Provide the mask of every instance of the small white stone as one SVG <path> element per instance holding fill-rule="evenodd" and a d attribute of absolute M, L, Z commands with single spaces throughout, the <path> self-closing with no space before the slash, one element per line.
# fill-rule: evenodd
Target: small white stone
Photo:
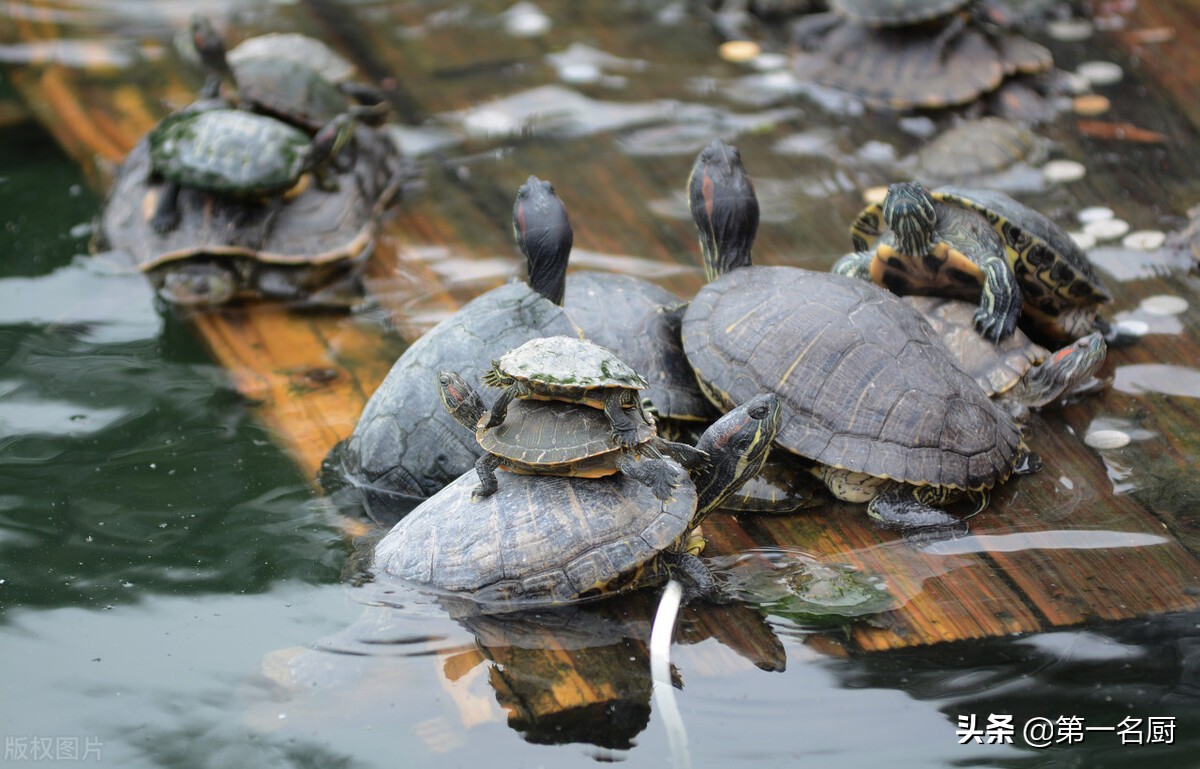
<path fill-rule="evenodd" d="M 1121 81 L 1123 77 L 1123 69 L 1118 65 L 1112 62 L 1100 61 L 1089 61 L 1080 64 L 1076 69 L 1076 73 L 1088 80 L 1093 85 L 1110 85 Z"/>
<path fill-rule="evenodd" d="M 760 71 L 767 71 L 784 69 L 790 66 L 791 61 L 789 57 L 784 54 L 775 52 L 764 52 L 753 58 L 750 63 L 756 69 Z"/>
<path fill-rule="evenodd" d="M 1082 209 L 1078 212 L 1077 217 L 1078 221 L 1085 224 L 1087 223 L 1111 219 L 1115 216 L 1114 212 L 1111 208 L 1096 206 Z"/>
<path fill-rule="evenodd" d="M 1145 336 L 1150 330 L 1149 324 L 1144 321 L 1135 319 L 1121 320 L 1116 325 L 1120 334 L 1138 337 Z"/>
<path fill-rule="evenodd" d="M 1164 244 L 1166 237 L 1165 233 L 1161 231 L 1147 230 L 1138 230 L 1130 233 L 1123 238 L 1122 245 L 1127 248 L 1131 249 L 1151 251 L 1159 248 Z"/>
<path fill-rule="evenodd" d="M 575 84 L 595 83 L 601 79 L 603 73 L 596 64 L 587 62 L 574 62 L 559 66 L 559 77 L 564 82 Z"/>
<path fill-rule="evenodd" d="M 1092 235 L 1100 241 L 1107 240 L 1113 240 L 1121 237 L 1128 233 L 1130 227 L 1128 223 L 1123 220 L 1114 218 L 1095 221 L 1085 224 L 1083 228 L 1084 232 Z"/>
<path fill-rule="evenodd" d="M 1189 303 L 1181 297 L 1172 295 L 1155 295 L 1142 300 L 1140 307 L 1146 313 L 1159 316 L 1179 315 L 1187 311 Z"/>
<path fill-rule="evenodd" d="M 1086 251 L 1095 247 L 1097 243 L 1096 237 L 1090 233 L 1077 231 L 1068 232 L 1068 234 L 1080 248 Z"/>
<path fill-rule="evenodd" d="M 1043 174 L 1048 181 L 1055 182 L 1068 182 L 1082 179 L 1086 174 L 1086 169 L 1080 162 L 1069 160 L 1055 160 L 1045 164 L 1042 168 Z"/>
<path fill-rule="evenodd" d="M 1077 42 L 1089 39 L 1094 34 L 1094 27 L 1090 21 L 1081 19 L 1053 21 L 1047 24 L 1046 31 L 1052 39 L 1065 42 Z"/>
<path fill-rule="evenodd" d="M 1104 430 L 1098 430 L 1088 433 L 1084 439 L 1085 444 L 1093 448 L 1100 449 L 1116 449 L 1129 445 L 1132 439 L 1127 433 L 1117 430 L 1106 429 Z"/>

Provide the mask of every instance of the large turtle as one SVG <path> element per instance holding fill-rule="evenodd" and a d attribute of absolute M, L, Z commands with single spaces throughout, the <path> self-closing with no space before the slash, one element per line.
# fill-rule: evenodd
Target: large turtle
<path fill-rule="evenodd" d="M 1111 326 L 1097 315 L 1100 305 L 1112 299 L 1084 252 L 1067 233 L 1049 219 L 1000 192 L 952 186 L 928 190 L 917 181 L 892 184 L 883 202 L 864 209 L 851 227 L 855 253 L 838 261 L 833 270 L 841 274 L 870 279 L 900 294 L 922 293 L 980 300 L 975 323 L 982 334 L 994 340 L 1008 336 L 1022 317 L 1026 330 L 1046 340 L 1075 340 L 1097 329 L 1111 337 Z"/>
<path fill-rule="evenodd" d="M 699 154 L 689 182 L 689 197 L 710 281 L 691 303 L 683 323 L 683 345 L 705 391 L 718 407 L 728 408 L 751 391 L 771 390 L 780 397 L 783 414 L 777 445 L 818 463 L 815 471 L 837 498 L 868 503 L 868 514 L 887 525 L 909 527 L 917 525 L 960 526 L 956 519 L 935 506 L 963 493 L 972 496 L 981 510 L 990 489 L 1007 478 L 1027 457 L 1016 421 L 994 403 L 958 365 L 921 315 L 894 295 L 866 281 L 789 267 L 752 267 L 751 248 L 757 227 L 758 203 L 736 149 L 716 140 Z"/>
<path fill-rule="evenodd" d="M 485 429 L 495 428 L 504 421 L 509 403 L 515 398 L 562 401 L 582 404 L 602 409 L 610 424 L 613 437 L 619 446 L 630 447 L 639 443 L 639 426 L 651 424 L 639 393 L 649 385 L 644 378 L 609 350 L 588 340 L 563 336 L 555 336 L 530 340 L 493 361 L 492 368 L 484 374 L 483 381 L 491 387 L 502 388 L 494 402 Z"/>
<path fill-rule="evenodd" d="M 636 425 L 636 444 L 632 447 L 623 447 L 615 441 L 606 416 L 599 410 L 556 400 L 516 400 L 509 406 L 506 419 L 493 429 L 486 428 L 486 408 L 478 391 L 454 372 L 439 372 L 437 379 L 438 393 L 446 410 L 463 426 L 473 431 L 484 453 L 474 465 L 481 482 L 474 494 L 481 499 L 497 490 L 496 468 L 518 473 L 580 477 L 601 477 L 619 472 L 646 484 L 659 499 L 666 499 L 670 493 L 672 476 L 661 457 L 669 456 L 689 470 L 708 459 L 704 453 L 684 444 L 674 443 L 658 438 L 653 425 L 643 422 Z"/>
<path fill-rule="evenodd" d="M 1093 376 L 1105 360 L 1107 346 L 1101 334 L 1094 332 L 1053 352 L 1035 343 L 1019 330 L 998 343 L 993 343 L 980 336 L 973 327 L 974 305 L 960 300 L 925 296 L 909 296 L 904 300 L 920 313 L 939 335 L 965 372 L 972 376 L 977 383 L 1020 421 L 1027 421 L 1029 409 L 1043 407 L 1068 396 L 1093 390 L 1099 383 Z"/>
<path fill-rule="evenodd" d="M 398 516 L 473 467 L 481 451 L 473 433 L 454 420 L 440 404 L 434 384 L 438 371 L 455 371 L 468 380 L 478 380 L 494 359 L 534 338 L 559 335 L 580 336 L 579 330 L 560 306 L 573 233 L 567 227 L 523 227 L 529 205 L 544 204 L 546 183 L 531 176 L 517 192 L 514 208 L 516 241 L 528 262 L 529 283 L 511 282 L 480 295 L 426 333 L 402 354 L 366 405 L 353 433 L 336 447 L 327 461 L 322 480 L 327 489 L 343 481 L 360 490 L 367 512 L 379 521 L 394 522 Z M 482 393 L 487 405 L 494 396 L 490 390 Z"/>
<path fill-rule="evenodd" d="M 173 190 L 152 180 L 150 138 L 139 141 L 121 166 L 109 194 L 96 243 L 97 247 L 128 253 L 166 301 L 185 305 L 215 305 L 237 299 L 263 297 L 297 300 L 316 305 L 345 305 L 357 301 L 356 273 L 373 248 L 379 220 L 386 209 L 397 200 L 404 173 L 393 145 L 377 132 L 358 129 L 356 160 L 345 169 L 334 171 L 338 189 L 326 192 L 302 181 L 283 196 L 287 203 L 274 206 L 257 205 L 224 194 L 181 185 L 174 195 L 175 226 L 163 232 L 152 225 L 160 200 Z"/>
<path fill-rule="evenodd" d="M 657 499 L 646 486 L 622 474 L 593 478 L 505 474 L 496 493 L 481 500 L 473 499 L 474 473 L 465 474 L 406 516 L 375 546 L 374 571 L 470 597 L 484 603 L 561 602 L 624 591 L 661 578 L 675 568 L 692 578 L 701 592 L 712 589 L 712 579 L 701 562 L 686 551 L 690 535 L 708 513 L 759 468 L 779 427 L 779 400 L 768 393 L 754 397 L 716 422 L 706 431 L 697 447 L 709 454 L 710 462 L 696 471 L 694 478 L 669 459 L 673 490 L 667 500 Z"/>

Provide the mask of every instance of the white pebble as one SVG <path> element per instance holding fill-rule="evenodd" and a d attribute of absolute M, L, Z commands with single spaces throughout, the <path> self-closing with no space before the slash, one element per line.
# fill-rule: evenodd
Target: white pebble
<path fill-rule="evenodd" d="M 1081 19 L 1071 19 L 1051 22 L 1047 24 L 1046 31 L 1052 39 L 1065 42 L 1079 42 L 1090 38 L 1094 32 L 1094 28 L 1090 21 Z"/>
<path fill-rule="evenodd" d="M 1128 223 L 1123 220 L 1114 218 L 1089 222 L 1083 227 L 1084 232 L 1092 235 L 1099 240 L 1111 240 L 1122 237 L 1129 231 L 1130 227 Z"/>
<path fill-rule="evenodd" d="M 1160 316 L 1178 315 L 1183 313 L 1189 308 L 1189 303 L 1181 297 L 1172 295 L 1157 295 L 1146 298 L 1142 301 L 1140 306 L 1142 310 L 1149 314 Z"/>
<path fill-rule="evenodd" d="M 527 2 L 519 2 L 502 14 L 505 29 L 511 35 L 518 37 L 532 37 L 542 35 L 549 31 L 552 26 L 552 20 L 536 6 Z"/>
<path fill-rule="evenodd" d="M 1123 69 L 1118 65 L 1112 62 L 1098 61 L 1089 61 L 1080 64 L 1076 69 L 1076 73 L 1088 80 L 1093 85 L 1108 85 L 1118 83 L 1123 77 Z"/>
<path fill-rule="evenodd" d="M 1116 325 L 1119 332 L 1123 335 L 1138 337 L 1146 336 L 1150 329 L 1149 324 L 1144 321 L 1135 319 L 1121 320 Z"/>
<path fill-rule="evenodd" d="M 784 69 L 790 66 L 791 60 L 787 55 L 775 52 L 766 52 L 758 55 L 751 60 L 751 65 L 756 69 L 760 71 L 767 71 Z"/>
<path fill-rule="evenodd" d="M 1047 180 L 1053 182 L 1068 182 L 1082 179 L 1086 174 L 1086 169 L 1080 162 L 1068 160 L 1054 160 L 1044 165 L 1041 170 Z"/>
<path fill-rule="evenodd" d="M 1084 224 L 1097 221 L 1112 219 L 1115 214 L 1111 208 L 1097 206 L 1083 209 L 1077 213 L 1077 220 Z"/>
<path fill-rule="evenodd" d="M 1100 449 L 1114 449 L 1121 448 L 1128 445 L 1132 440 L 1129 434 L 1118 430 L 1106 429 L 1108 430 L 1098 430 L 1088 433 L 1084 439 L 1085 444 L 1093 448 Z"/>
<path fill-rule="evenodd" d="M 576 84 L 585 84 L 598 82 L 602 77 L 603 73 L 597 64 L 587 62 L 572 62 L 559 67 L 559 77 L 564 82 Z"/>
<path fill-rule="evenodd" d="M 1096 237 L 1090 233 L 1077 231 L 1068 232 L 1068 234 L 1080 248 L 1086 251 L 1095 247 L 1097 243 Z"/>
<path fill-rule="evenodd" d="M 1132 232 L 1125 236 L 1122 241 L 1122 245 L 1127 248 L 1131 249 L 1151 251 L 1159 248 L 1164 244 L 1166 237 L 1165 232 L 1150 230 L 1141 230 Z"/>

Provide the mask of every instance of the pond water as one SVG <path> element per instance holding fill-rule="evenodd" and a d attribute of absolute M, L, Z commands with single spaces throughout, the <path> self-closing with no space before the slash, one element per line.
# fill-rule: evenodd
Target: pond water
<path fill-rule="evenodd" d="M 660 590 L 563 610 L 487 618 L 390 583 L 355 584 L 356 557 L 371 541 L 349 539 L 338 513 L 319 495 L 181 318 L 156 302 L 143 278 L 84 255 L 101 201 L 77 167 L 35 123 L 0 128 L 0 631 L 0 727 L 5 765 L 81 760 L 122 767 L 588 766 L 608 761 L 640 766 L 1000 767 L 1194 765 L 1200 757 L 1200 613 L 1182 612 L 1120 622 L 1090 621 L 1061 630 L 879 653 L 842 653 L 843 629 L 820 631 L 784 608 L 697 604 L 683 608 L 671 652 L 677 686 L 669 697 L 653 688 L 647 649 Z M 948 120 L 875 118 L 847 100 L 732 68 L 714 56 L 697 72 L 694 46 L 717 47 L 682 4 L 647 2 L 572 5 L 308 2 L 305 12 L 372 25 L 394 45 L 413 45 L 435 79 L 406 83 L 409 98 L 439 120 L 400 136 L 407 147 L 453 160 L 429 164 L 426 188 L 411 205 L 441 215 L 469 190 L 513 187 L 529 172 L 548 169 L 579 223 L 575 264 L 633 272 L 686 293 L 700 284 L 680 189 L 693 155 L 715 133 L 741 140 L 763 204 L 765 260 L 825 268 L 840 247 L 862 189 L 888 180 L 905 156 Z M 1195 421 L 1198 287 L 1195 277 L 1150 255 L 1108 243 L 1092 252 L 1119 294 L 1114 316 L 1178 343 L 1183 353 L 1161 361 L 1135 351 L 1118 352 L 1111 391 L 1063 417 L 1047 416 L 1037 426 L 1064 436 L 1114 431 L 1130 437 L 1130 448 L 1097 450 L 1102 497 L 1126 495 L 1167 522 L 1160 531 L 1074 530 L 1062 519 L 1050 530 L 998 529 L 939 546 L 948 573 L 959 554 L 1153 549 L 1176 539 L 1196 553 Z M 1167 164 L 1160 146 L 1106 144 L 1089 157 L 1069 142 L 1059 153 L 1085 161 L 1093 181 L 1069 191 L 1036 178 L 1030 197 L 1058 217 L 1079 200 L 1112 207 L 1137 230 L 1175 228 L 1200 196 L 1193 128 L 1156 100 L 1135 118 L 1191 152 Z M 495 230 L 460 252 L 407 235 L 413 269 L 385 305 L 410 309 L 406 322 L 425 327 L 446 312 L 433 295 L 469 296 L 510 273 L 504 206 L 494 205 Z M 56 54 L 129 65 L 131 49 L 163 52 L 190 10 L 179 5 L 114 2 L 58 7 L 62 18 L 108 35 Z M 639 230 L 676 257 L 644 256 L 628 238 L 605 233 L 604 200 L 588 200 L 589 179 L 601 179 L 611 158 L 637 158 L 641 173 L 627 191 Z M 234 15 L 248 32 L 301 25 L 296 5 L 241 4 Z M 1099 41 L 1056 45 L 1060 67 L 1118 53 Z M 1006 716 L 1012 716 L 1014 744 L 959 743 Z M 1065 511 L 1092 498 L 1065 474 L 1052 482 Z M 1021 730 L 1041 718 L 1057 723 L 1048 747 L 1033 749 Z M 1104 91 L 1116 102 L 1144 97 L 1145 87 L 1129 79 Z M 802 543 L 764 554 L 766 562 L 811 560 Z M 863 547 L 886 562 L 905 542 Z M 17 68 L 29 52 L 6 43 L 3 60 Z M 930 580 L 941 575 L 882 575 L 883 583 Z M 355 322 L 384 323 L 378 307 Z M 735 575 L 737 559 L 715 564 Z M 207 2 L 216 17 L 232 9 Z"/>

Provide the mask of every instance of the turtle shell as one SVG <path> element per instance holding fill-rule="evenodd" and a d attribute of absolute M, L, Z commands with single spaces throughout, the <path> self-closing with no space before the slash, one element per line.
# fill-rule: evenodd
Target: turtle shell
<path fill-rule="evenodd" d="M 494 359 L 530 340 L 549 335 L 581 335 L 564 310 L 521 282 L 512 282 L 480 295 L 419 338 L 401 355 L 367 404 L 351 436 L 337 446 L 329 461 L 339 478 L 361 489 L 368 512 L 378 520 L 395 520 L 397 513 L 428 497 L 471 468 L 482 451 L 474 435 L 456 422 L 445 410 L 435 390 L 437 371 L 455 371 L 468 381 L 477 381 Z M 480 394 L 489 409 L 497 391 L 482 387 Z"/>
<path fill-rule="evenodd" d="M 400 162 L 391 143 L 381 133 L 359 126 L 356 130 L 356 157 L 353 166 L 337 174 L 339 190 L 323 191 L 310 184 L 276 210 L 274 220 L 266 227 L 267 207 L 185 186 L 178 197 L 179 225 L 167 233 L 159 233 L 149 225 L 161 186 L 150 183 L 150 144 L 145 138 L 134 147 L 115 176 L 102 217 L 97 245 L 129 254 L 138 268 L 159 286 L 167 270 L 202 259 L 222 263 L 239 279 L 241 297 L 260 296 L 258 281 L 262 268 L 285 272 L 287 280 L 299 289 L 316 289 L 361 263 L 371 253 L 381 215 L 397 198 L 401 179 Z"/>
<path fill-rule="evenodd" d="M 1093 269 L 1085 253 L 1064 230 L 1041 213 L 1019 203 L 1007 195 L 996 191 L 955 186 L 944 186 L 932 191 L 931 195 L 939 202 L 964 206 L 985 216 L 1006 243 L 1015 274 L 1022 290 L 1023 312 L 1033 316 L 1032 321 L 1052 336 L 1078 337 L 1090 332 L 1098 305 L 1111 301 L 1111 294 Z"/>
<path fill-rule="evenodd" d="M 658 500 L 646 486 L 621 474 L 593 479 L 530 475 L 500 474 L 498 492 L 477 502 L 471 498 L 478 479 L 468 472 L 420 505 L 401 521 L 375 546 L 374 571 L 456 593 L 466 593 L 483 602 L 561 602 L 631 587 L 655 572 L 655 562 L 660 552 L 676 548 L 691 529 L 697 501 L 695 486 L 682 468 L 672 463 L 675 480 L 674 492 L 667 501 Z"/>
<path fill-rule="evenodd" d="M 989 186 L 997 186 L 997 181 L 1006 176 L 1017 177 L 1021 168 L 1026 169 L 1026 175 L 1032 172 L 1032 166 L 1040 164 L 1048 154 L 1049 142 L 1018 123 L 994 117 L 964 121 L 948 129 L 919 150 L 912 162 L 915 167 L 914 174 L 920 181 L 930 184 L 963 181 L 979 182 L 986 179 Z"/>
<path fill-rule="evenodd" d="M 352 106 L 349 98 L 333 83 L 324 77 L 321 72 L 309 65 L 278 57 L 248 57 L 232 65 L 237 83 L 239 97 L 261 111 L 314 132 L 338 115 L 346 112 Z"/>
<path fill-rule="evenodd" d="M 588 340 L 576 337 L 554 336 L 533 339 L 506 353 L 496 361 L 497 367 L 506 375 L 520 381 L 528 382 L 532 389 L 555 397 L 600 388 L 628 388 L 640 390 L 649 387 L 645 379 L 608 349 Z"/>
<path fill-rule="evenodd" d="M 587 338 L 612 351 L 648 382 L 647 394 L 660 416 L 675 419 L 699 421 L 705 419 L 711 410 L 685 357 L 679 336 L 684 302 L 672 293 L 653 283 L 627 275 L 591 272 L 577 272 L 570 275 L 566 287 L 564 304 Z"/>
<path fill-rule="evenodd" d="M 355 74 L 354 66 L 318 39 L 296 33 L 269 33 L 248 38 L 228 52 L 228 62 L 236 71 L 243 63 L 251 60 L 274 59 L 304 66 L 315 70 L 331 83 L 348 82 Z"/>
<path fill-rule="evenodd" d="M 699 291 L 683 322 L 683 345 L 708 395 L 725 408 L 766 388 L 776 393 L 783 407 L 783 422 L 775 444 L 826 465 L 913 484 L 976 490 L 990 487 L 1009 477 L 1020 439 L 1018 426 L 962 371 L 928 324 L 910 307 L 891 294 L 867 281 L 788 267 L 745 267 L 733 270 Z"/>
<path fill-rule="evenodd" d="M 527 469 L 531 472 L 538 468 L 561 466 L 564 474 L 583 475 L 603 475 L 616 471 L 615 459 L 618 447 L 613 440 L 611 423 L 602 411 L 560 401 L 517 400 L 510 405 L 504 422 L 492 429 L 483 429 L 490 415 L 486 413 L 480 422 L 476 437 L 483 450 L 517 464 L 517 469 Z M 654 427 L 638 419 L 638 444 L 643 443 L 655 437 Z"/>
<path fill-rule="evenodd" d="M 156 174 L 187 187 L 230 195 L 253 197 L 284 191 L 294 185 L 300 176 L 310 142 L 304 133 L 274 118 L 234 109 L 210 109 L 176 113 L 162 120 L 148 135 L 151 165 Z"/>
<path fill-rule="evenodd" d="M 868 26 L 888 27 L 918 24 L 948 15 L 968 5 L 972 0 L 831 0 L 830 5 L 836 12 Z"/>

